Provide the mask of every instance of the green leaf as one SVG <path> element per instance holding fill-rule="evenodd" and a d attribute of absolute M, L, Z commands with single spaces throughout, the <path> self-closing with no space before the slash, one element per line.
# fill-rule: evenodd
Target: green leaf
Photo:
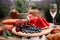
<path fill-rule="evenodd" d="M 28 12 L 28 6 L 24 3 L 26 3 L 26 0 L 15 0 L 16 8 L 19 12 L 26 12 L 24 13 Z"/>
<path fill-rule="evenodd" d="M 12 36 L 12 34 L 7 30 L 6 29 L 7 35 L 8 36 Z"/>
<path fill-rule="evenodd" d="M 5 29 L 3 32 L 3 36 L 6 38 L 8 38 L 8 37 Z"/>
<path fill-rule="evenodd" d="M 6 28 L 3 32 L 3 36 L 6 38 L 8 38 L 10 36 L 11 38 L 12 35 Z"/>

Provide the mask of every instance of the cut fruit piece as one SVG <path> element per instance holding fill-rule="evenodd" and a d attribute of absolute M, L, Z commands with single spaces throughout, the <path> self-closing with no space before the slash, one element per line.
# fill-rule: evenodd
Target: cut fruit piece
<path fill-rule="evenodd" d="M 51 30 L 51 34 L 55 34 L 60 32 L 60 28 L 54 28 Z"/>
<path fill-rule="evenodd" d="M 42 18 L 43 22 L 49 27 L 49 23 L 44 19 L 46 18 Z"/>
<path fill-rule="evenodd" d="M 21 19 L 7 19 L 2 21 L 3 24 L 7 24 L 14 25 L 16 22 L 17 21 Z"/>
<path fill-rule="evenodd" d="M 43 28 L 47 28 L 49 25 L 47 21 L 46 23 L 46 20 L 41 18 L 40 16 L 35 17 L 31 15 L 30 16 L 29 14 L 28 19 L 30 22 L 30 24 L 34 24 L 36 27 Z"/>
<path fill-rule="evenodd" d="M 37 27 L 44 28 L 47 26 L 43 21 L 42 18 L 38 16 L 35 26 L 36 25 Z"/>
<path fill-rule="evenodd" d="M 8 31 L 12 31 L 12 28 L 15 26 L 11 25 L 4 25 L 4 28 L 8 30 Z"/>
<path fill-rule="evenodd" d="M 28 15 L 27 19 L 29 20 L 30 24 L 35 24 L 36 20 L 36 16 L 35 18 L 34 16 L 30 14 L 31 15 Z"/>

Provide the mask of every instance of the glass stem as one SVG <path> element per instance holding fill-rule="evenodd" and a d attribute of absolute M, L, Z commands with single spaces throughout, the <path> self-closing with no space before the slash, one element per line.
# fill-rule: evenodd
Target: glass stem
<path fill-rule="evenodd" d="M 56 24 L 56 20 L 53 18 L 53 24 L 55 25 Z"/>

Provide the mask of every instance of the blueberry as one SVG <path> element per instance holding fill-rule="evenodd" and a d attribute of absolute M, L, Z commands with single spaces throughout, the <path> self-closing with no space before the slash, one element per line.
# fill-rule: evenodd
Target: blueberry
<path fill-rule="evenodd" d="M 31 30 L 34 30 L 34 28 L 31 28 Z"/>
<path fill-rule="evenodd" d="M 30 33 L 32 34 L 34 32 L 31 31 Z"/>
<path fill-rule="evenodd" d="M 35 31 L 37 33 L 40 31 Z"/>
<path fill-rule="evenodd" d="M 29 33 L 29 30 L 25 30 L 26 33 Z"/>
<path fill-rule="evenodd" d="M 30 33 L 33 34 L 31 33 L 35 33 L 35 31 L 31 31 Z"/>
<path fill-rule="evenodd" d="M 38 27 L 36 31 L 40 32 L 43 31 L 39 28 Z"/>
<path fill-rule="evenodd" d="M 30 30 L 30 28 L 26 28 L 26 30 Z"/>
<path fill-rule="evenodd" d="M 20 31 L 24 33 L 30 33 L 41 32 L 43 30 L 41 28 L 37 28 L 33 25 L 29 24 L 20 24 L 22 25 L 18 25 L 18 28 L 22 29 Z"/>

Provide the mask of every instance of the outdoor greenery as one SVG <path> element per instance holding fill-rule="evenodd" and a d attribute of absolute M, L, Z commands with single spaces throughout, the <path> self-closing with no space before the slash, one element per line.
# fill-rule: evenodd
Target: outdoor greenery
<path fill-rule="evenodd" d="M 32 9 L 37 9 L 37 4 L 33 2 L 31 4 Z"/>
<path fill-rule="evenodd" d="M 15 0 L 16 7 L 15 7 L 20 13 L 24 13 L 28 12 L 28 6 L 26 4 L 26 0 Z"/>

